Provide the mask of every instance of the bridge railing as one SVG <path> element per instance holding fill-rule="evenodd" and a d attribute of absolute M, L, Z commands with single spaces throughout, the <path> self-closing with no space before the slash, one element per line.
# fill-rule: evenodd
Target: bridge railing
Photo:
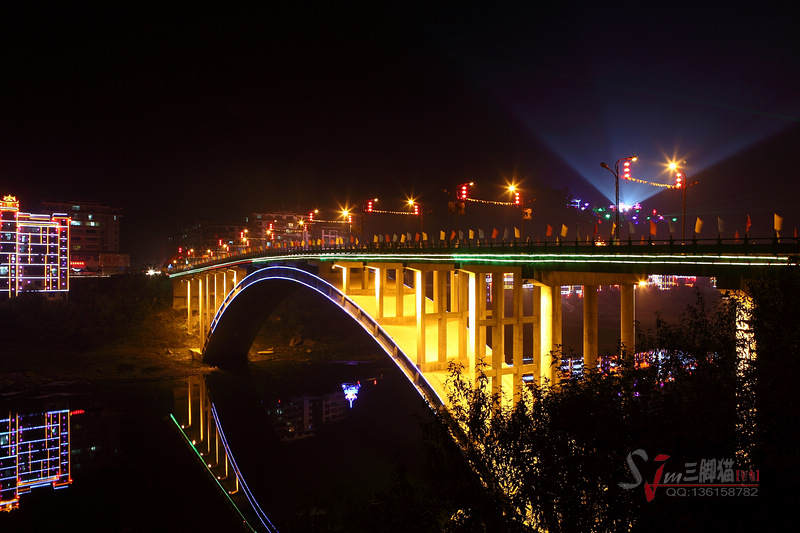
<path fill-rule="evenodd" d="M 183 264 L 171 264 L 167 269 L 169 274 L 197 268 L 225 264 L 233 267 L 238 260 L 244 264 L 258 258 L 288 258 L 331 253 L 412 254 L 421 252 L 450 254 L 455 253 L 468 253 L 575 254 L 622 254 L 641 253 L 671 255 L 693 255 L 701 253 L 716 255 L 757 255 L 772 254 L 795 255 L 800 254 L 800 239 L 794 237 L 750 238 L 720 238 L 679 240 L 671 238 L 666 240 L 649 238 L 614 241 L 588 241 L 559 239 L 521 240 L 464 239 L 366 243 L 362 244 L 332 244 L 274 247 L 251 249 L 247 251 L 186 260 Z"/>

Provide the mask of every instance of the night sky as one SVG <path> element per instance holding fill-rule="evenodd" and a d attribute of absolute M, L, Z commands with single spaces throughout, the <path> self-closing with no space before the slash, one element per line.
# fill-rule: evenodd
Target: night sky
<path fill-rule="evenodd" d="M 241 220 L 254 211 L 285 208 L 303 210 L 359 204 L 373 195 L 398 205 L 411 194 L 433 209 L 447 209 L 442 189 L 473 179 L 486 199 L 502 199 L 502 185 L 512 178 L 531 191 L 540 184 L 569 188 L 574 195 L 596 203 L 614 203 L 614 177 L 598 164 L 638 154 L 634 177 L 666 184 L 665 161 L 677 158 L 697 185 L 687 191 L 687 214 L 714 223 L 719 216 L 742 233 L 748 213 L 753 218 L 752 234 L 771 235 L 773 212 L 784 216 L 784 235 L 800 225 L 800 37 L 800 12 L 795 2 L 714 5 L 697 2 L 622 3 L 531 2 L 527 10 L 473 2 L 457 9 L 433 2 L 272 2 L 255 9 L 226 5 L 207 10 L 188 3 L 166 7 L 157 3 L 3 2 L 0 6 L 0 193 L 17 195 L 24 210 L 35 211 L 42 199 L 84 199 L 124 207 L 123 248 L 132 254 L 132 265 L 165 259 L 164 237 L 200 219 Z M 680 192 L 622 182 L 621 197 L 626 204 L 640 201 L 667 214 L 680 214 Z"/>

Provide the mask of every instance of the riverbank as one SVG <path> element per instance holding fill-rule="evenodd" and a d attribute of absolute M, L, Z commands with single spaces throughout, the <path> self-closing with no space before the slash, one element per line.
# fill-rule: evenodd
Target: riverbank
<path fill-rule="evenodd" d="M 69 302 L 28 302 L 0 312 L 15 312 L 16 325 L 10 318 L 4 322 L 5 331 L 0 332 L 0 394 L 16 391 L 37 389 L 65 382 L 91 383 L 172 380 L 213 372 L 217 369 L 198 360 L 199 339 L 187 333 L 185 312 L 171 309 L 171 293 L 145 279 L 146 286 L 130 282 L 122 288 L 120 301 L 134 293 L 142 304 L 131 310 L 114 304 L 107 291 L 113 288 L 120 290 L 120 283 L 104 283 L 101 279 L 102 297 L 91 293 L 99 291 L 94 285 L 81 287 Z M 285 361 L 300 363 L 307 361 L 372 360 L 379 356 L 379 347 L 349 318 L 326 307 L 332 304 L 304 291 L 295 291 L 273 312 L 256 338 L 248 356 L 250 362 Z M 45 334 L 36 335 L 41 324 L 50 324 Z M 124 312 L 127 320 L 111 318 Z M 147 289 L 153 294 L 141 294 Z M 95 343 L 86 340 L 102 339 Z"/>

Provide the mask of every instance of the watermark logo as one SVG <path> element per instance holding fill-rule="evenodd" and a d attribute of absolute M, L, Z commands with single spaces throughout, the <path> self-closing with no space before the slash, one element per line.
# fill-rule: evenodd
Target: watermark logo
<path fill-rule="evenodd" d="M 621 488 L 627 490 L 633 489 L 641 485 L 644 480 L 645 499 L 649 502 L 653 500 L 659 487 L 665 487 L 667 496 L 685 497 L 690 496 L 757 496 L 760 478 L 760 470 L 748 470 L 734 469 L 734 460 L 729 458 L 717 459 L 701 459 L 695 462 L 686 462 L 681 470 L 669 471 L 665 470 L 670 456 L 665 454 L 657 454 L 653 460 L 658 465 L 651 483 L 646 482 L 633 457 L 638 457 L 646 463 L 648 459 L 647 453 L 641 448 L 627 454 L 627 464 L 634 479 L 633 483 L 623 482 L 617 483 Z"/>

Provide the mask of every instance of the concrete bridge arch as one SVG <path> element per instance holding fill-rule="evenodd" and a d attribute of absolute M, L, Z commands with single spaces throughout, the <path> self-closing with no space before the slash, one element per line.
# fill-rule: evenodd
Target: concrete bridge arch
<path fill-rule="evenodd" d="M 332 302 L 366 331 L 401 370 L 425 400 L 434 406 L 443 406 L 445 401 L 393 338 L 370 315 L 343 292 L 321 277 L 310 271 L 290 266 L 270 266 L 255 271 L 240 280 L 226 296 L 210 323 L 203 348 L 203 359 L 206 363 L 222 367 L 242 367 L 247 365 L 247 355 L 258 332 L 269 315 L 291 292 L 300 287 L 305 287 Z"/>

